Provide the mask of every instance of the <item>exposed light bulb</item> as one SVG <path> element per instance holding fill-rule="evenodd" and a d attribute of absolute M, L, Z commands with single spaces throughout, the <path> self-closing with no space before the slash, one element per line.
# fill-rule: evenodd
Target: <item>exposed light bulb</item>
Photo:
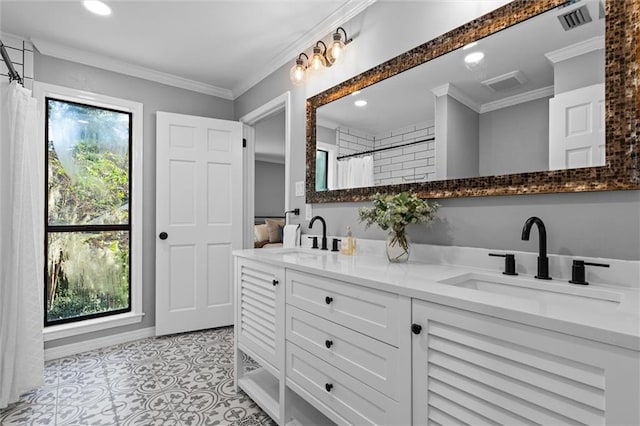
<path fill-rule="evenodd" d="M 305 81 L 306 75 L 306 67 L 301 57 L 299 57 L 296 61 L 295 65 L 291 68 L 290 73 L 290 79 L 294 85 L 301 85 Z"/>
<path fill-rule="evenodd" d="M 95 14 L 102 16 L 107 16 L 111 14 L 111 9 L 108 5 L 101 1 L 97 0 L 83 0 L 83 4 L 86 9 Z"/>

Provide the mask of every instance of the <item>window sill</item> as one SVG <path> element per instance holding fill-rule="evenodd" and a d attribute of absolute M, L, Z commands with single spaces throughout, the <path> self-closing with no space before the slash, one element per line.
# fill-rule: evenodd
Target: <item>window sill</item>
<path fill-rule="evenodd" d="M 145 313 L 126 313 L 77 322 L 47 327 L 43 329 L 43 336 L 45 342 L 98 331 L 122 326 L 141 322 Z"/>

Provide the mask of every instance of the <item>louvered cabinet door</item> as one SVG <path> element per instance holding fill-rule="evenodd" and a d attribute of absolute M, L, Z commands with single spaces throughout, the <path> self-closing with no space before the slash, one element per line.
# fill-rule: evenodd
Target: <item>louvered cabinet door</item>
<path fill-rule="evenodd" d="M 640 364 L 638 352 L 547 330 L 414 299 L 412 309 L 413 322 L 422 326 L 420 334 L 414 335 L 412 344 L 413 362 L 413 425 L 467 424 L 472 425 L 492 424 L 515 425 L 527 424 L 562 425 L 566 424 L 603 425 L 621 425 L 640 424 L 638 405 L 640 399 L 639 382 L 628 377 L 640 377 Z"/>
<path fill-rule="evenodd" d="M 238 258 L 236 268 L 236 301 L 237 305 L 236 330 L 239 347 L 261 363 L 266 362 L 277 371 L 281 371 L 281 354 L 283 349 L 284 331 L 284 292 L 282 288 L 284 281 L 284 269 L 264 263 Z"/>

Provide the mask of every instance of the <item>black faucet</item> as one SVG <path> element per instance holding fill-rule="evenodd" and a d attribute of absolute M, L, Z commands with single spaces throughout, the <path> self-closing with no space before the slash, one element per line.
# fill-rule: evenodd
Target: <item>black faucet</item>
<path fill-rule="evenodd" d="M 542 220 L 537 217 L 530 217 L 525 223 L 522 232 L 522 240 L 528 241 L 530 236 L 530 232 L 533 225 L 536 224 L 539 232 L 539 252 L 537 264 L 537 275 L 534 277 L 538 279 L 550 280 L 548 265 L 546 233 L 546 229 Z"/>
<path fill-rule="evenodd" d="M 320 216 L 316 216 L 311 219 L 309 226 L 310 230 L 316 220 L 320 220 L 322 224 L 323 228 L 322 233 L 321 250 L 328 250 L 327 244 L 326 229 L 326 223 L 324 219 Z"/>

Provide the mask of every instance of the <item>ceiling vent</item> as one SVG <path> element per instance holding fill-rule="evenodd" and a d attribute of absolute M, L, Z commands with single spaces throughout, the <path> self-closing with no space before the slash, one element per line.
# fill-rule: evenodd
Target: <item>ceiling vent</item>
<path fill-rule="evenodd" d="M 509 90 L 516 87 L 520 86 L 526 83 L 527 79 L 521 71 L 517 70 L 499 76 L 482 81 L 481 83 L 488 88 L 493 91 L 502 91 Z"/>
<path fill-rule="evenodd" d="M 583 6 L 561 15 L 558 18 L 564 30 L 567 31 L 575 28 L 592 21 L 587 5 L 583 5 Z"/>

